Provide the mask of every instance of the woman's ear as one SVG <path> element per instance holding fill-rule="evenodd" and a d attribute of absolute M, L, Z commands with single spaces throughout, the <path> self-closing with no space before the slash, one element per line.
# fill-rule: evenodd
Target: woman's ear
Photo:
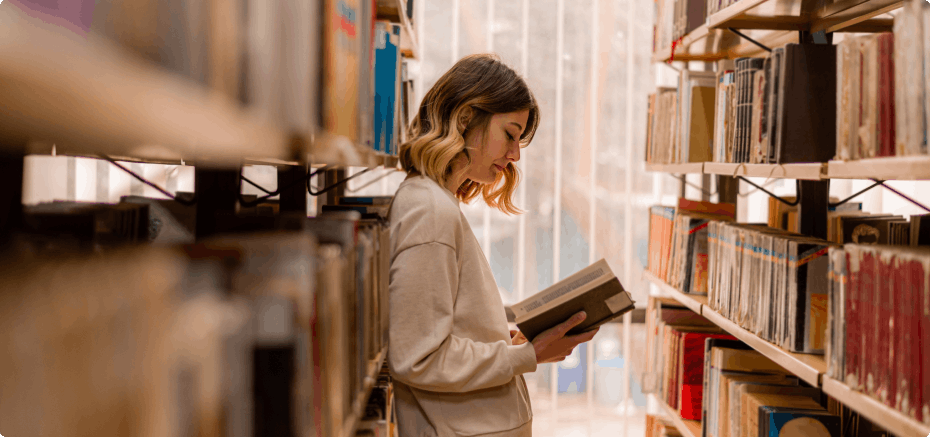
<path fill-rule="evenodd" d="M 472 116 L 473 112 L 470 107 L 465 107 L 461 109 L 457 120 L 456 120 L 458 131 L 464 134 L 464 133 L 467 128 Z"/>

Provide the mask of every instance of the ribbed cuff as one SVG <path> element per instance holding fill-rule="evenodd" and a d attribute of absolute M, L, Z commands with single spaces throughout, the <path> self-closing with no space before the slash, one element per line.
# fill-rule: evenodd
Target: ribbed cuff
<path fill-rule="evenodd" d="M 523 344 L 515 346 L 508 346 L 508 352 L 511 364 L 514 370 L 514 376 L 518 375 L 535 372 L 537 368 L 536 356 L 535 351 L 531 342 L 527 342 Z"/>

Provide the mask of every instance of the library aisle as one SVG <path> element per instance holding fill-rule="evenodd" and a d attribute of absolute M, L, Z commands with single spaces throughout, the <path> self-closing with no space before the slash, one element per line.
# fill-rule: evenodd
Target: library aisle
<path fill-rule="evenodd" d="M 512 328 L 557 306 L 583 302 L 602 313 L 600 332 L 561 361 L 525 374 L 536 437 L 930 437 L 930 2 L 923 0 L 98 0 L 0 0 L 0 232 L 0 351 L 0 434 L 11 436 L 398 437 L 396 382 L 388 367 L 393 243 L 389 210 L 405 174 L 399 162 L 424 96 L 450 68 L 467 55 L 492 53 L 525 79 L 539 106 L 539 127 L 518 163 L 517 214 L 507 215 L 479 200 L 458 205 L 490 265 Z M 535 306 L 520 303 L 547 288 L 554 293 Z"/>

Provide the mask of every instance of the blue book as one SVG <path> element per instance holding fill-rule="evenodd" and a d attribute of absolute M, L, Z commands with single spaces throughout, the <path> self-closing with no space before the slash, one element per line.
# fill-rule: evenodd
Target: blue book
<path fill-rule="evenodd" d="M 766 437 L 796 436 L 815 437 L 840 437 L 840 417 L 824 411 L 793 409 L 788 407 L 761 406 L 759 410 L 759 435 Z"/>
<path fill-rule="evenodd" d="M 399 86 L 401 58 L 400 49 L 401 25 L 384 21 L 377 21 L 375 25 L 375 59 L 374 68 L 375 80 L 374 113 L 374 150 L 392 155 L 397 154 L 397 99 Z"/>

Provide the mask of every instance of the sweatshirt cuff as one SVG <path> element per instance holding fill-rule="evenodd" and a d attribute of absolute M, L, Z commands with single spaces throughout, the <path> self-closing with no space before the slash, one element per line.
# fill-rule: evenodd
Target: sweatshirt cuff
<path fill-rule="evenodd" d="M 518 375 L 535 372 L 537 368 L 536 356 L 535 351 L 531 342 L 527 342 L 523 344 L 515 346 L 508 346 L 508 353 L 514 372 L 514 376 Z"/>

